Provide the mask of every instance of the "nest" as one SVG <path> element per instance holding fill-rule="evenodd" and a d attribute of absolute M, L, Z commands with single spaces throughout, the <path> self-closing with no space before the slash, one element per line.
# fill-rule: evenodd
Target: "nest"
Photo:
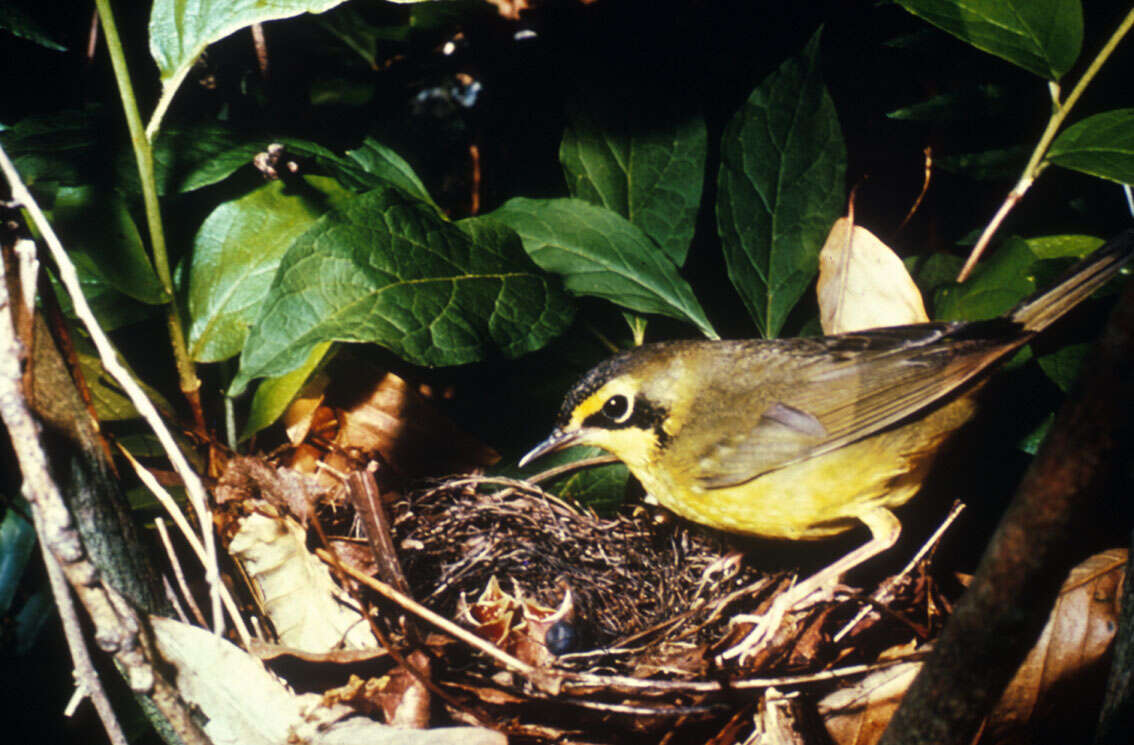
<path fill-rule="evenodd" d="M 660 524 L 644 509 L 607 518 L 568 503 L 529 484 L 498 479 L 465 479 L 448 482 L 394 504 L 394 531 L 404 572 L 418 599 L 448 617 L 456 617 L 471 598 L 478 598 L 493 581 L 521 597 L 531 598 L 552 609 L 560 606 L 568 596 L 577 648 L 591 650 L 591 657 L 601 656 L 601 650 L 636 650 L 620 664 L 627 673 L 644 658 L 675 642 L 705 648 L 721 640 L 729 628 L 724 611 L 737 601 L 752 608 L 774 581 L 743 565 L 718 536 L 670 521 Z M 477 491 L 485 482 L 508 486 L 492 493 Z"/>

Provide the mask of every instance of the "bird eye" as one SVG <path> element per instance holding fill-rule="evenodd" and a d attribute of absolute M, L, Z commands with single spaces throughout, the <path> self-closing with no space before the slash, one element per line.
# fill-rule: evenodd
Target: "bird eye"
<path fill-rule="evenodd" d="M 626 396 L 619 394 L 611 397 L 603 404 L 602 412 L 607 418 L 616 423 L 622 423 L 630 416 L 630 405 Z"/>

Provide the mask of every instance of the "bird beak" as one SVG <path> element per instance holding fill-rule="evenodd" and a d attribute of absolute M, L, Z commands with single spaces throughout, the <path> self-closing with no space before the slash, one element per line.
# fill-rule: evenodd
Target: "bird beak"
<path fill-rule="evenodd" d="M 585 430 L 579 429 L 568 432 L 558 428 L 552 432 L 550 436 L 520 459 L 518 466 L 522 468 L 532 461 L 548 453 L 576 444 Z"/>

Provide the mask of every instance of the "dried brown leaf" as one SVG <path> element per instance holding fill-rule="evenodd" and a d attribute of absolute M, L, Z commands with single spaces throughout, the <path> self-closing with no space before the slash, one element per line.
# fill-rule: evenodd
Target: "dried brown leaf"
<path fill-rule="evenodd" d="M 986 742 L 1027 742 L 1023 727 L 1064 714 L 1070 716 L 1082 701 L 1070 692 L 1081 693 L 1088 689 L 1101 694 L 1101 690 L 1081 683 L 1097 674 L 1112 645 L 1117 625 L 1127 553 L 1126 549 L 1114 549 L 1093 556 L 1074 568 L 1065 582 L 1052 613 L 1037 643 L 1029 653 L 993 713 L 986 731 Z"/>

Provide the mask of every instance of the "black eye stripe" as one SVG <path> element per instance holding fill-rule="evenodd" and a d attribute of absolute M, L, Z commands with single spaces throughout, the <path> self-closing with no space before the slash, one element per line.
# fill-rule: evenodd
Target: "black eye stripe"
<path fill-rule="evenodd" d="M 610 430 L 633 428 L 654 431 L 659 446 L 664 447 L 668 444 L 670 437 L 663 425 L 669 413 L 666 409 L 638 395 L 634 400 L 631 408 L 625 411 L 621 420 L 614 420 L 604 411 L 608 402 L 604 403 L 604 409 L 591 414 L 582 422 L 583 426 L 595 427 Z"/>

